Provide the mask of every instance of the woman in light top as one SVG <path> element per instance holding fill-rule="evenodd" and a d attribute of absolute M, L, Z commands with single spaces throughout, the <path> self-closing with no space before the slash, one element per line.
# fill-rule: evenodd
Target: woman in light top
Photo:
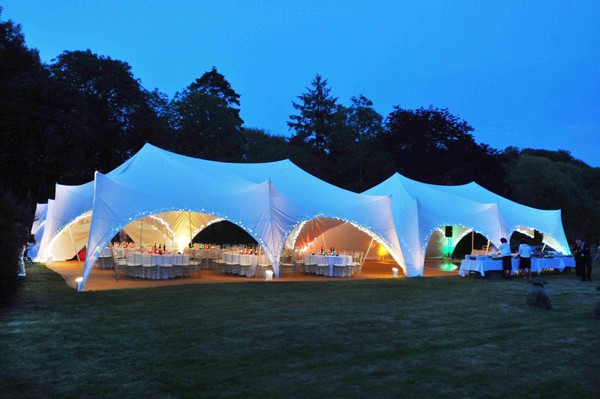
<path fill-rule="evenodd" d="M 501 244 L 498 248 L 500 255 L 502 258 L 503 274 L 503 278 L 507 279 L 511 279 L 512 267 L 512 260 L 510 246 L 506 238 L 500 238 Z"/>
<path fill-rule="evenodd" d="M 521 239 L 518 252 L 519 262 L 519 269 L 523 273 L 524 278 L 531 279 L 531 259 L 532 251 L 531 247 L 527 244 L 525 239 Z"/>

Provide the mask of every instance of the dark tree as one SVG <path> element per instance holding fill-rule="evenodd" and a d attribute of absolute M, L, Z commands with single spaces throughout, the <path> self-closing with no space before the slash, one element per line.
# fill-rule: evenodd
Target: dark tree
<path fill-rule="evenodd" d="M 49 83 L 48 75 L 41 62 L 37 51 L 27 47 L 20 26 L 10 20 L 6 21 L 0 20 L 0 166 L 0 181 L 11 187 L 16 196 L 30 202 L 35 201 L 40 183 L 39 173 L 44 169 L 44 142 L 46 137 L 48 121 L 52 114 L 47 96 Z M 0 7 L 0 18 L 2 10 Z"/>
<path fill-rule="evenodd" d="M 290 115 L 290 119 L 287 123 L 290 129 L 296 132 L 290 137 L 290 143 L 296 145 L 306 145 L 317 153 L 323 154 L 328 152 L 330 148 L 331 132 L 336 125 L 337 99 L 330 95 L 331 90 L 327 85 L 327 80 L 323 79 L 320 75 L 316 75 L 311 84 L 312 88 L 307 88 L 308 92 L 298 96 L 300 103 L 292 102 L 294 108 L 299 111 L 299 115 Z"/>
<path fill-rule="evenodd" d="M 289 157 L 287 138 L 280 136 L 276 136 L 268 134 L 259 129 L 246 128 L 244 132 L 246 139 L 246 148 L 244 156 L 244 162 L 269 162 L 282 160 Z"/>
<path fill-rule="evenodd" d="M 382 143 L 393 162 L 396 170 L 414 179 L 439 184 L 460 184 L 479 179 L 482 175 L 481 170 L 483 166 L 485 171 L 489 167 L 482 164 L 488 154 L 489 147 L 479 145 L 475 142 L 471 133 L 473 129 L 468 123 L 453 115 L 446 109 L 440 109 L 432 107 L 409 110 L 396 106 L 393 112 L 386 118 L 386 129 L 382 136 Z"/>
<path fill-rule="evenodd" d="M 151 143 L 165 149 L 170 149 L 175 138 L 172 127 L 174 111 L 172 109 L 172 105 L 171 101 L 166 94 L 162 93 L 157 89 L 152 90 L 154 91 L 147 92 L 147 102 L 153 113 L 152 118 L 153 121 L 152 126 L 148 131 L 149 132 L 148 139 Z"/>
<path fill-rule="evenodd" d="M 364 96 L 351 97 L 351 105 L 348 109 L 348 124 L 351 130 L 355 143 L 351 156 L 347 161 L 352 167 L 352 179 L 353 183 L 348 185 L 348 188 L 358 191 L 363 191 L 379 183 L 393 173 L 394 170 L 385 151 L 379 147 L 378 138 L 383 133 L 383 118 L 380 114 L 376 112 L 371 101 Z"/>
<path fill-rule="evenodd" d="M 239 117 L 240 109 L 233 107 L 239 105 L 239 96 L 231 87 L 223 75 L 214 68 L 203 75 L 182 92 L 176 94 L 172 107 L 174 112 L 173 123 L 176 133 L 176 142 L 181 144 L 175 150 L 185 155 L 220 161 L 241 161 L 245 150 L 245 140 L 242 126 L 244 121 Z"/>
<path fill-rule="evenodd" d="M 582 166 L 572 162 L 554 161 L 562 158 L 560 153 L 553 154 L 549 157 L 532 155 L 524 151 L 518 156 L 513 158 L 507 165 L 507 182 L 511 190 L 510 198 L 520 203 L 540 209 L 561 209 L 566 233 L 568 238 L 572 241 L 579 235 L 596 240 L 600 223 L 600 197 L 597 187 L 597 181 L 593 183 L 594 188 L 590 187 L 590 178 L 599 176 L 598 170 L 593 169 L 586 165 Z"/>
<path fill-rule="evenodd" d="M 90 180 L 95 169 L 106 173 L 123 162 L 140 149 L 147 140 L 156 120 L 156 116 L 149 104 L 148 93 L 141 87 L 140 82 L 133 77 L 130 67 L 127 63 L 104 56 L 99 56 L 89 50 L 85 51 L 62 52 L 51 66 L 52 77 L 62 85 L 64 90 L 70 94 L 67 113 L 78 112 L 86 128 L 80 132 L 79 143 L 83 149 L 86 162 L 83 174 Z"/>
<path fill-rule="evenodd" d="M 299 166 L 317 177 L 335 184 L 332 178 L 335 174 L 331 169 L 328 155 L 334 130 L 339 128 L 342 120 L 339 107 L 336 99 L 330 95 L 331 90 L 327 85 L 327 81 L 317 74 L 311 83 L 311 87 L 307 88 L 307 92 L 297 97 L 301 102 L 292 102 L 294 108 L 299 111 L 299 115 L 290 115 L 288 123 L 289 129 L 294 131 L 289 140 L 289 146 L 290 159 Z"/>

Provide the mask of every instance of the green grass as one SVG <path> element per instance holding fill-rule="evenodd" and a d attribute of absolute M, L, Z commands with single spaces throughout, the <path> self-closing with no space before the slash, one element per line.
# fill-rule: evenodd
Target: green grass
<path fill-rule="evenodd" d="M 0 316 L 0 397 L 15 398 L 96 398 L 111 397 L 166 398 L 193 397 L 282 398 L 480 398 L 600 398 L 600 320 L 592 316 L 600 295 L 595 286 L 577 281 L 574 276 L 553 275 L 545 277 L 554 309 L 550 311 L 530 309 L 525 303 L 529 286 L 522 280 L 507 281 L 454 277 L 285 283 L 190 285 L 158 288 L 77 293 L 66 286 L 60 276 L 40 265 L 31 268 L 17 305 Z"/>

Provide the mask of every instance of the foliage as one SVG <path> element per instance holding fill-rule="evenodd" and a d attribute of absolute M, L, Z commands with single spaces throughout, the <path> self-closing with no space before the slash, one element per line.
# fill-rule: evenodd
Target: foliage
<path fill-rule="evenodd" d="M 452 114 L 446 109 L 441 109 L 433 107 L 410 110 L 396 106 L 393 111 L 386 119 L 385 124 L 386 128 L 381 138 L 384 147 L 388 153 L 397 171 L 416 180 L 439 184 L 462 184 L 477 180 L 482 167 L 486 168 L 485 162 L 489 154 L 488 147 L 479 145 L 475 142 L 471 133 L 473 129 L 467 122 Z"/>
<path fill-rule="evenodd" d="M 48 78 L 46 71 L 42 65 L 37 50 L 27 48 L 20 26 L 10 20 L 4 21 L 0 19 L 0 141 L 1 145 L 0 158 L 0 181 L 13 188 L 16 194 L 28 201 L 34 199 L 40 183 L 37 174 L 41 169 L 43 148 L 39 144 L 44 142 L 47 122 L 49 116 L 48 105 L 45 95 Z"/>
<path fill-rule="evenodd" d="M 520 156 L 513 159 L 507 164 L 507 181 L 512 189 L 511 197 L 518 202 L 531 206 L 544 209 L 563 209 L 563 219 L 567 236 L 573 241 L 576 235 L 588 238 L 596 238 L 600 224 L 600 197 L 598 192 L 588 189 L 590 171 L 589 167 L 581 168 L 577 163 L 560 161 L 554 161 L 550 158 L 533 155 L 524 151 Z"/>
<path fill-rule="evenodd" d="M 245 153 L 243 158 L 244 162 L 269 162 L 283 160 L 289 156 L 287 139 L 282 136 L 277 136 L 271 135 L 259 129 L 246 128 L 244 131 L 246 146 Z"/>
<path fill-rule="evenodd" d="M 243 121 L 240 117 L 240 110 L 233 105 L 239 105 L 239 95 L 233 91 L 225 78 L 214 68 L 210 71 L 205 73 L 185 90 L 176 94 L 172 107 L 174 114 L 173 118 L 175 133 L 173 137 L 179 145 L 174 146 L 177 152 L 185 155 L 220 161 L 240 161 L 243 157 L 245 146 L 245 140 L 242 127 Z"/>
<path fill-rule="evenodd" d="M 131 73 L 131 67 L 124 62 L 87 51 L 64 51 L 50 67 L 53 77 L 69 94 L 69 109 L 74 109 L 85 119 L 85 136 L 78 139 L 87 141 L 85 146 L 86 170 L 85 176 L 92 174 L 96 168 L 105 174 L 136 153 L 147 140 L 149 130 L 156 117 L 148 102 L 148 95 Z"/>
<path fill-rule="evenodd" d="M 0 184 L 0 230 L 2 233 L 0 236 L 0 307 L 5 306 L 13 301 L 20 285 L 20 280 L 18 276 L 18 259 L 22 252 L 22 248 L 26 244 L 29 237 L 29 230 L 27 227 L 32 221 L 28 219 L 29 211 L 24 205 L 19 203 L 18 197 L 9 189 Z"/>
<path fill-rule="evenodd" d="M 290 137 L 290 143 L 297 145 L 304 145 L 313 150 L 316 154 L 323 155 L 329 152 L 332 144 L 330 135 L 336 124 L 337 99 L 330 95 L 331 88 L 327 87 L 327 80 L 317 74 L 311 83 L 312 87 L 307 88 L 307 92 L 298 96 L 300 103 L 292 102 L 294 109 L 298 110 L 300 115 L 290 115 L 288 123 L 289 128 L 296 132 Z"/>
<path fill-rule="evenodd" d="M 351 97 L 351 107 L 338 106 L 336 114 L 335 125 L 330 134 L 332 144 L 327 156 L 328 160 L 329 180 L 335 184 L 345 188 L 359 192 L 374 186 L 393 173 L 387 153 L 380 148 L 377 139 L 383 133 L 383 117 L 374 110 L 372 102 L 364 96 Z"/>

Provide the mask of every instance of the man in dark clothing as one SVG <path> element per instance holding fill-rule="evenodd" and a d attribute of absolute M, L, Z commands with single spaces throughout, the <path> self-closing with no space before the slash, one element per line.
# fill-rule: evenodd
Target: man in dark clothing
<path fill-rule="evenodd" d="M 574 254 L 576 265 L 576 275 L 582 279 L 582 281 L 591 281 L 591 276 L 592 260 L 589 245 L 585 243 L 581 238 L 576 239 L 576 244 Z"/>

